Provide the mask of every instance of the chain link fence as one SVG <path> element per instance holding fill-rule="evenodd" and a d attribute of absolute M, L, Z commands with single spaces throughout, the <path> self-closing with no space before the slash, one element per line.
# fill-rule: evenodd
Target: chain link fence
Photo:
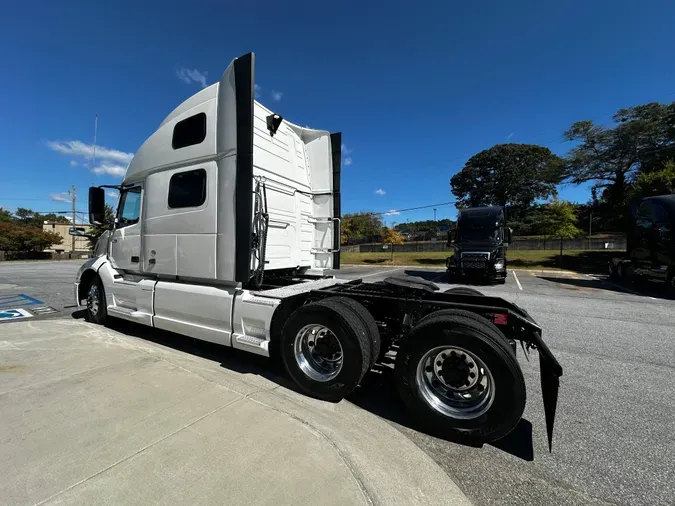
<path fill-rule="evenodd" d="M 411 242 L 392 245 L 380 243 L 353 245 L 342 246 L 341 251 L 345 253 L 372 253 L 389 252 L 393 249 L 397 252 L 449 252 L 453 249 L 444 241 Z M 563 250 L 626 250 L 626 236 L 621 234 L 614 235 L 604 235 L 600 237 L 563 239 Z M 560 239 L 550 238 L 538 238 L 514 237 L 508 248 L 514 250 L 560 250 Z"/>

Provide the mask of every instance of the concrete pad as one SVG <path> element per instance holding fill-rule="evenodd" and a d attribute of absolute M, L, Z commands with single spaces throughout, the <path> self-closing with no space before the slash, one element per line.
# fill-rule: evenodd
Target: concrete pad
<path fill-rule="evenodd" d="M 0 499 L 7 504 L 394 504 L 469 504 L 461 492 L 432 460 L 389 424 L 345 401 L 338 404 L 323 403 L 294 393 L 263 377 L 224 369 L 218 363 L 105 328 L 73 320 L 42 320 L 3 326 L 0 331 L 0 470 Z"/>

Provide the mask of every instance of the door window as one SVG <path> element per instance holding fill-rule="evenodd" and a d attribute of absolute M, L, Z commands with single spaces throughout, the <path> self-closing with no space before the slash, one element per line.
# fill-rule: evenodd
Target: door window
<path fill-rule="evenodd" d="M 668 243 L 672 241 L 672 224 L 665 209 L 660 205 L 655 205 L 653 209 L 653 221 L 654 231 L 657 236 L 657 240 Z"/>
<path fill-rule="evenodd" d="M 127 190 L 122 193 L 118 210 L 118 228 L 124 227 L 138 223 L 140 217 L 141 201 L 141 187 L 135 187 Z"/>
<path fill-rule="evenodd" d="M 644 233 L 649 231 L 652 227 L 653 213 L 651 204 L 647 202 L 643 202 L 639 207 L 636 219 L 636 224 L 639 229 Z"/>

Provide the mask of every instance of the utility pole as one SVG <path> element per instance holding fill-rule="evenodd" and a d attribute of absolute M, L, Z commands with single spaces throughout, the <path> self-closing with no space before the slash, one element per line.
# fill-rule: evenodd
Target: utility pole
<path fill-rule="evenodd" d="M 592 225 L 592 219 L 593 215 L 592 210 L 590 210 L 589 219 L 589 228 L 588 247 L 589 251 L 591 249 L 591 245 Z"/>
<path fill-rule="evenodd" d="M 71 190 L 72 212 L 72 227 L 76 227 L 76 199 L 75 190 L 76 188 L 74 184 L 71 186 Z M 75 252 L 75 239 L 76 239 L 75 235 L 71 235 L 71 252 Z"/>
<path fill-rule="evenodd" d="M 435 208 L 433 209 L 434 215 L 434 221 L 436 221 L 436 215 L 437 209 Z"/>

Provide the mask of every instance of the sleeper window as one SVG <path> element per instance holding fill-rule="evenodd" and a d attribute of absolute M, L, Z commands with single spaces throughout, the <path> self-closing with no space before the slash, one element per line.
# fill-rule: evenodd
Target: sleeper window
<path fill-rule="evenodd" d="M 199 113 L 177 123 L 174 128 L 172 140 L 172 146 L 175 150 L 194 145 L 200 144 L 206 137 L 206 113 Z"/>
<path fill-rule="evenodd" d="M 206 199 L 206 172 L 203 168 L 191 171 L 176 173 L 171 177 L 169 185 L 168 204 L 169 208 L 176 208 L 197 207 L 202 205 Z"/>

